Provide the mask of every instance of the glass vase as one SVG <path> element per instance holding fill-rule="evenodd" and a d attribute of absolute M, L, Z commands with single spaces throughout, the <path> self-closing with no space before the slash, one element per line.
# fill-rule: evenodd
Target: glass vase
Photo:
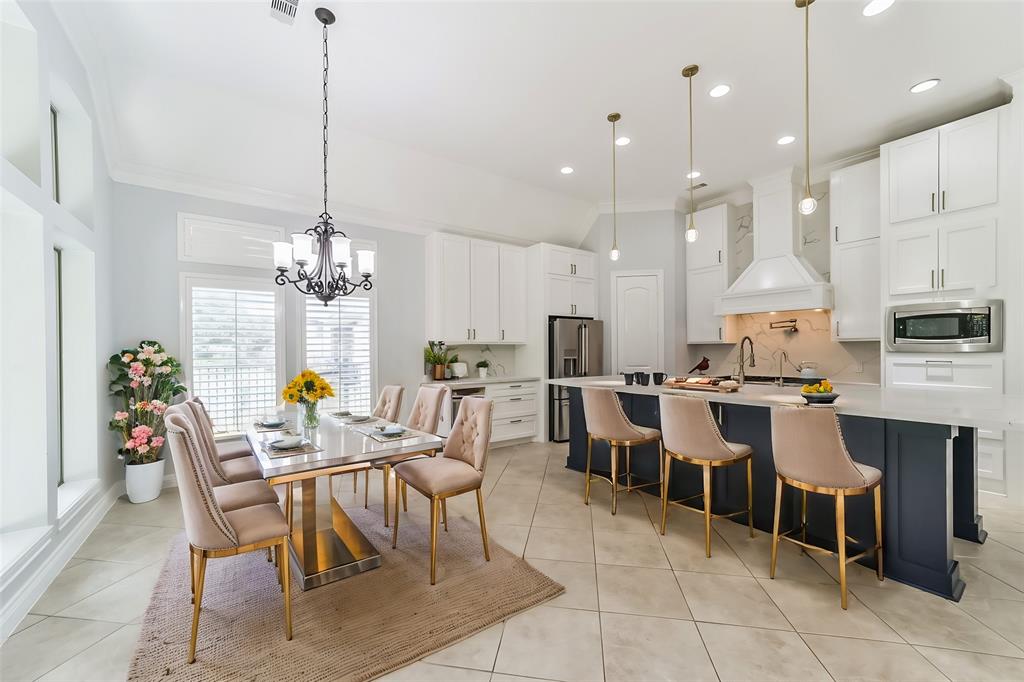
<path fill-rule="evenodd" d="M 317 402 L 308 402 L 303 405 L 303 428 L 308 431 L 318 428 L 320 424 L 320 420 Z"/>

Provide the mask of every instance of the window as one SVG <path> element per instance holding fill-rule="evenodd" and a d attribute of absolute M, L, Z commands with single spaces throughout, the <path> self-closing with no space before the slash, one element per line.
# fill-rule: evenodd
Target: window
<path fill-rule="evenodd" d="M 63 360 L 64 356 L 63 301 L 63 270 L 62 249 L 53 248 L 55 278 L 54 282 L 55 300 L 55 307 L 54 314 L 56 346 L 55 351 L 56 382 L 55 393 L 57 397 L 57 443 L 58 475 L 57 486 L 63 485 L 65 481 L 64 452 L 64 383 Z"/>
<path fill-rule="evenodd" d="M 280 401 L 277 388 L 283 383 L 282 358 L 282 331 L 277 308 L 275 286 L 272 282 L 185 276 L 185 287 L 187 319 L 184 343 L 192 393 L 204 400 L 217 432 L 242 432 L 256 419 L 273 410 Z"/>
<path fill-rule="evenodd" d="M 375 322 L 373 318 L 373 301 L 369 295 L 352 295 L 333 300 L 326 306 L 311 296 L 305 297 L 305 366 L 323 376 L 333 387 L 336 397 L 325 402 L 325 407 L 337 407 L 359 414 L 368 414 L 372 408 L 374 367 L 373 368 Z"/>
<path fill-rule="evenodd" d="M 53 200 L 58 203 L 60 202 L 59 164 L 58 141 L 58 112 L 52 104 L 50 110 L 51 153 L 52 159 L 52 174 Z"/>

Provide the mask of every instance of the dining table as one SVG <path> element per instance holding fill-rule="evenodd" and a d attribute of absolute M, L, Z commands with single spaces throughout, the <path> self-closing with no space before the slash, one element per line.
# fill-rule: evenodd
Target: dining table
<path fill-rule="evenodd" d="M 413 457 L 433 454 L 442 448 L 442 440 L 433 434 L 407 429 L 397 437 L 384 435 L 377 429 L 389 423 L 372 418 L 360 423 L 347 423 L 348 419 L 324 415 L 318 427 L 299 432 L 288 430 L 287 425 L 276 431 L 254 425 L 247 430 L 246 436 L 261 469 L 263 478 L 272 486 L 285 485 L 285 513 L 290 529 L 291 563 L 303 591 L 376 568 L 381 565 L 381 555 L 345 512 L 333 493 L 330 483 L 332 475 L 359 472 L 375 466 L 383 468 L 387 476 L 391 465 Z M 278 451 L 269 444 L 289 435 L 302 435 L 305 444 L 299 449 Z M 300 504 L 295 504 L 296 494 Z"/>

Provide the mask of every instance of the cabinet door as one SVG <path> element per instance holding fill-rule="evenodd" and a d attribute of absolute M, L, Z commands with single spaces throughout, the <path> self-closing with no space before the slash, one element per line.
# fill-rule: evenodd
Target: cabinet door
<path fill-rule="evenodd" d="M 841 244 L 878 237 L 880 233 L 879 180 L 879 159 L 873 159 L 866 162 L 835 171 L 830 175 L 830 192 L 829 207 L 832 230 L 832 242 Z"/>
<path fill-rule="evenodd" d="M 571 275 L 574 250 L 552 246 L 549 246 L 544 249 L 544 265 L 546 274 L 559 275 Z"/>
<path fill-rule="evenodd" d="M 939 135 L 937 130 L 931 130 L 891 143 L 888 148 L 889 162 L 889 206 L 890 222 L 899 222 L 927 216 L 938 212 L 938 195 Z"/>
<path fill-rule="evenodd" d="M 932 292 L 938 289 L 937 267 L 938 255 L 938 244 L 937 227 L 894 230 L 889 242 L 889 293 L 894 295 Z"/>
<path fill-rule="evenodd" d="M 938 286 L 943 290 L 967 289 L 995 286 L 997 282 L 996 275 L 996 220 L 990 219 L 942 226 L 938 232 L 939 264 Z"/>
<path fill-rule="evenodd" d="M 590 279 L 594 279 L 595 275 L 595 257 L 593 253 L 582 251 L 575 251 L 572 256 L 573 273 L 574 275 Z"/>
<path fill-rule="evenodd" d="M 470 311 L 470 241 L 463 237 L 446 235 L 438 238 L 437 246 L 440 272 L 435 275 L 439 278 L 440 299 L 438 307 L 440 322 L 438 329 L 441 340 L 452 341 L 470 340 L 471 334 Z"/>
<path fill-rule="evenodd" d="M 596 289 L 594 280 L 582 278 L 573 278 L 571 284 L 571 292 L 573 308 L 573 316 L 593 317 L 596 313 Z"/>
<path fill-rule="evenodd" d="M 500 340 L 512 342 L 526 342 L 527 311 L 526 282 L 526 253 L 524 249 L 512 246 L 501 245 L 500 252 Z"/>
<path fill-rule="evenodd" d="M 697 241 L 685 244 L 686 260 L 686 267 L 688 271 L 718 265 L 723 263 L 725 255 L 723 251 L 725 247 L 726 224 L 726 206 L 722 205 L 698 211 L 693 215 L 695 226 L 698 232 Z M 685 216 L 684 229 L 689 223 L 689 216 Z"/>
<path fill-rule="evenodd" d="M 725 289 L 723 267 L 713 267 L 702 270 L 687 273 L 686 292 L 687 343 L 720 343 L 724 341 L 724 319 L 714 314 L 714 299 L 721 295 Z"/>
<path fill-rule="evenodd" d="M 572 299 L 573 295 L 572 288 L 572 278 L 568 276 L 547 275 L 546 279 L 547 299 L 547 306 L 546 315 L 568 316 L 573 314 Z"/>
<path fill-rule="evenodd" d="M 833 313 L 833 338 L 839 340 L 880 339 L 882 318 L 880 284 L 880 238 L 875 238 L 833 246 L 831 271 L 836 303 Z"/>
<path fill-rule="evenodd" d="M 500 341 L 500 326 L 499 315 L 500 299 L 499 277 L 500 261 L 499 244 L 477 240 L 471 240 L 471 258 L 470 269 L 471 273 L 470 304 L 472 339 L 479 342 Z"/>
<path fill-rule="evenodd" d="M 940 211 L 949 212 L 994 203 L 998 198 L 998 111 L 990 111 L 939 127 Z"/>

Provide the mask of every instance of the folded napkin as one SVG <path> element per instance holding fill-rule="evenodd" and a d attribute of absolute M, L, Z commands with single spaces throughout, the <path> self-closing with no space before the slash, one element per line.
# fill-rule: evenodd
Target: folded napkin
<path fill-rule="evenodd" d="M 305 441 L 299 446 L 291 449 L 279 450 L 272 447 L 269 441 L 265 441 L 261 443 L 262 450 L 271 458 L 289 457 L 298 455 L 311 454 L 321 452 L 322 448 L 318 447 L 309 441 Z"/>

